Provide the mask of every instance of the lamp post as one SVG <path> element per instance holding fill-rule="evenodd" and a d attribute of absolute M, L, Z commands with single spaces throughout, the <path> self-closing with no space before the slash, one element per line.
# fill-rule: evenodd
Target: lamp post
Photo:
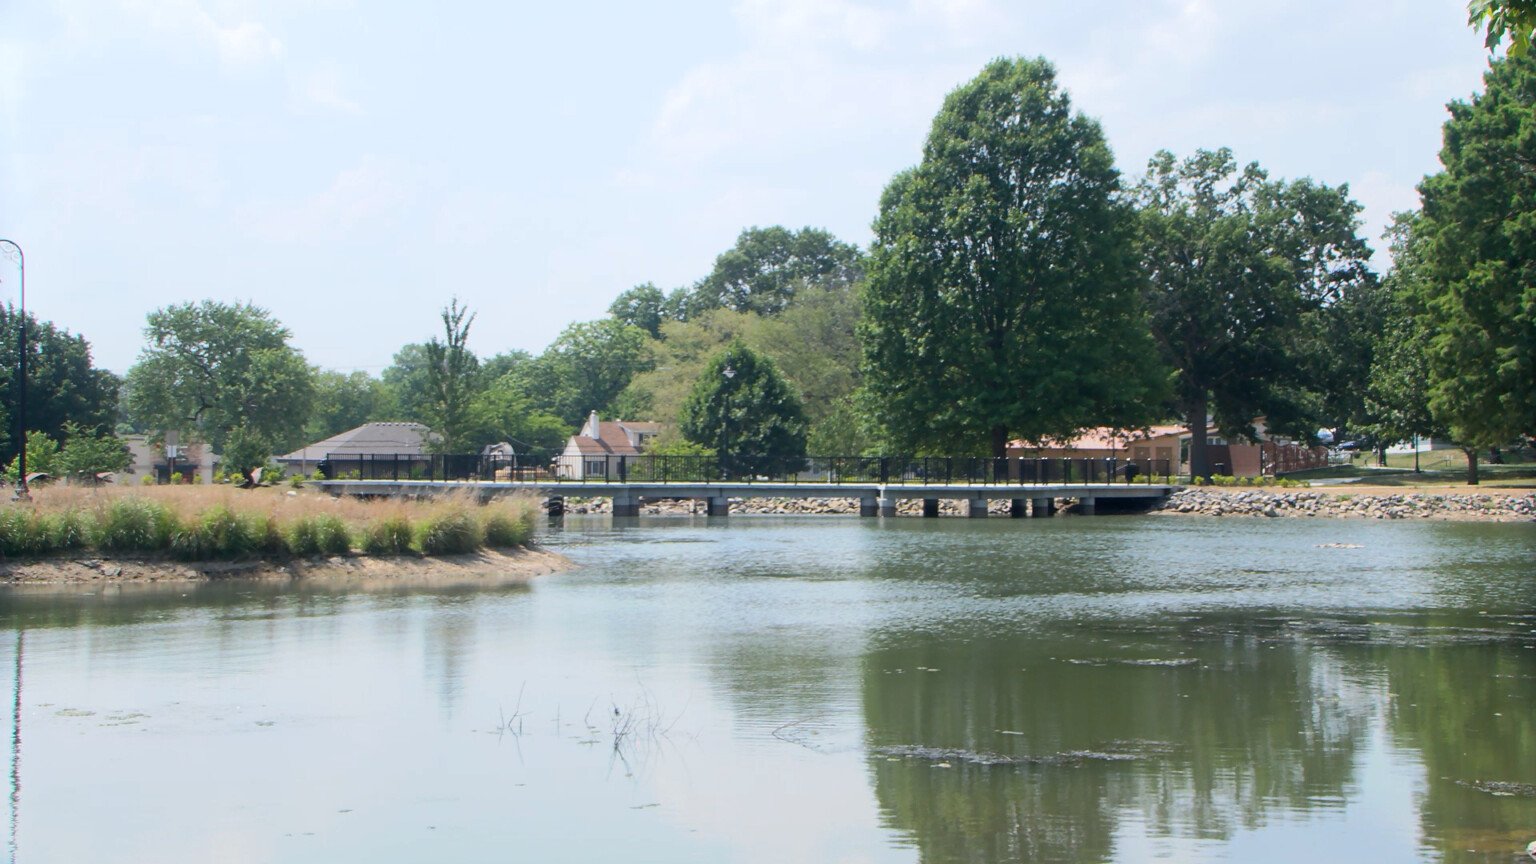
<path fill-rule="evenodd" d="M 729 451 L 730 394 L 729 384 L 737 372 L 730 365 L 726 365 L 722 371 L 725 381 L 725 385 L 722 389 L 724 402 L 723 406 L 722 457 L 722 467 L 723 479 L 729 479 L 729 462 L 730 458 Z"/>
<path fill-rule="evenodd" d="M 17 438 L 19 443 L 18 478 L 13 500 L 31 501 L 27 483 L 26 443 L 27 340 L 25 304 L 25 257 L 21 246 L 12 240 L 0 238 L 0 243 L 14 250 L 19 263 L 20 277 L 20 289 L 18 337 L 19 347 L 18 380 Z"/>

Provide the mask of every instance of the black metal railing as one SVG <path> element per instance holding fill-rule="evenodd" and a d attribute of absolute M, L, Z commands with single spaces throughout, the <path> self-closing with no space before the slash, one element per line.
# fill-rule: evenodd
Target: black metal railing
<path fill-rule="evenodd" d="M 468 454 L 330 454 L 319 469 L 327 479 L 568 483 L 750 483 L 956 485 L 1052 484 L 1148 484 L 1172 482 L 1170 460 L 1102 458 L 1082 459 L 1009 457 L 915 457 L 817 456 L 790 458 L 730 454 L 726 456 L 680 456 L 647 454 L 623 456 L 543 454 L 533 453 L 511 457 Z"/>

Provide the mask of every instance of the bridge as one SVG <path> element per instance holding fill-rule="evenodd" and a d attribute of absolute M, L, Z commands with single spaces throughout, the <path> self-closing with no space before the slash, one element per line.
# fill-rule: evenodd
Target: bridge
<path fill-rule="evenodd" d="M 691 483 L 591 483 L 575 482 L 551 483 L 503 481 L 433 481 L 337 480 L 319 482 L 320 487 L 331 493 L 365 497 L 384 496 L 428 496 L 450 491 L 466 491 L 485 498 L 521 492 L 547 499 L 552 512 L 562 511 L 565 497 L 611 497 L 613 517 L 639 517 L 642 500 L 703 500 L 709 516 L 727 516 L 732 499 L 759 498 L 859 498 L 861 516 L 895 516 L 899 500 L 921 499 L 924 516 L 938 516 L 940 499 L 963 501 L 968 517 L 985 517 L 992 499 L 1009 499 L 1011 516 L 1052 516 L 1062 498 L 1076 500 L 1079 512 L 1093 514 L 1100 500 L 1138 501 L 1149 505 L 1169 495 L 1175 487 L 1161 484 L 1106 484 L 896 485 L 747 482 Z"/>
<path fill-rule="evenodd" d="M 938 457 L 907 459 L 888 457 L 807 458 L 787 463 L 752 457 L 617 457 L 612 465 L 600 460 L 569 465 L 524 459 L 523 464 L 499 464 L 482 457 L 438 456 L 425 462 L 398 459 L 356 460 L 357 468 L 317 484 L 331 493 L 358 496 L 429 496 L 451 491 L 465 491 L 484 498 L 521 492 L 545 499 L 551 513 L 562 512 L 565 497 L 611 498 L 614 517 L 636 517 L 645 500 L 702 500 L 707 515 L 727 516 L 733 499 L 859 498 L 861 516 L 895 516 L 900 500 L 921 500 L 923 516 L 938 516 L 940 500 L 962 501 L 969 517 L 986 517 L 991 500 L 1008 500 L 1012 517 L 1053 515 L 1060 500 L 1076 500 L 1079 512 L 1094 513 L 1100 501 L 1153 504 L 1175 490 L 1166 464 L 1149 460 Z"/>

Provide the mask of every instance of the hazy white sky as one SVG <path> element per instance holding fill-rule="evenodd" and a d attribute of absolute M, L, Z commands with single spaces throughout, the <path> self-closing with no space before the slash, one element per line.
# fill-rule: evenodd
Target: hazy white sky
<path fill-rule="evenodd" d="M 1415 183 L 1435 169 L 1445 102 L 1478 90 L 1487 57 L 1460 0 L 1404 2 L 1145 0 L 1074 4 L 1039 0 L 815 0 L 564 4 L 351 2 L 344 0 L 8 0 L 0 5 L 0 233 L 27 250 L 29 310 L 91 340 L 98 364 L 123 373 L 139 353 L 145 313 L 162 305 L 205 298 L 252 301 L 274 312 L 313 364 L 378 373 L 401 345 L 435 335 L 438 311 L 455 294 L 479 313 L 470 344 L 482 356 L 513 348 L 541 351 L 569 322 L 600 317 L 617 292 L 647 280 L 667 289 L 697 280 L 746 225 L 819 226 L 865 248 L 881 190 L 893 173 L 914 163 L 941 98 L 998 55 L 1046 56 L 1081 111 L 1101 121 L 1123 171 L 1133 179 L 1155 150 L 1227 146 L 1278 175 L 1347 184 L 1363 205 L 1373 246 L 1391 211 L 1416 207 Z M 0 260 L 0 292 L 14 296 L 14 264 Z"/>

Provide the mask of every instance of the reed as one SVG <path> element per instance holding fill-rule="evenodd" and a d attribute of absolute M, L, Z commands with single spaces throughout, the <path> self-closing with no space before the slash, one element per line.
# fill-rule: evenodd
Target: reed
<path fill-rule="evenodd" d="M 293 494 L 281 489 L 242 490 L 206 486 L 95 488 L 67 487 L 36 489 L 32 505 L 0 505 L 0 557 L 38 556 L 76 550 L 167 556 L 183 560 L 210 560 L 272 556 L 346 555 L 461 554 L 490 546 L 500 548 L 526 545 L 532 538 L 538 506 L 529 498 L 499 499 L 483 506 L 467 495 L 448 495 L 426 500 L 367 500 L 340 498 L 304 491 Z"/>

